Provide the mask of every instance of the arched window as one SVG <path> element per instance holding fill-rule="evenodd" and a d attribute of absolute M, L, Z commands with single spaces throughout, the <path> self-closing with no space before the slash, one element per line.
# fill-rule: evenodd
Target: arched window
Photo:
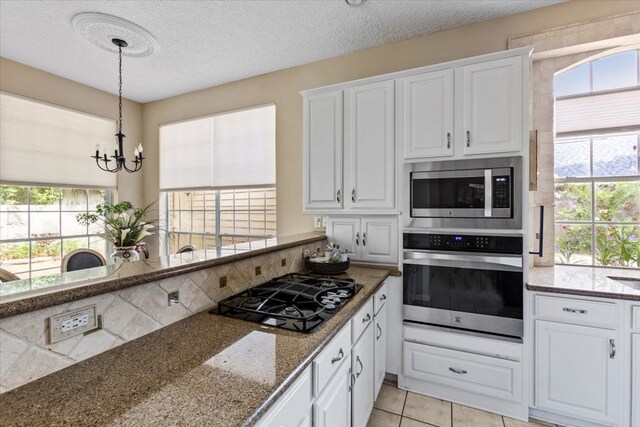
<path fill-rule="evenodd" d="M 592 60 L 556 75 L 554 82 L 555 108 L 554 172 L 555 188 L 555 263 L 638 268 L 640 264 L 640 85 L 640 50 L 631 50 Z"/>

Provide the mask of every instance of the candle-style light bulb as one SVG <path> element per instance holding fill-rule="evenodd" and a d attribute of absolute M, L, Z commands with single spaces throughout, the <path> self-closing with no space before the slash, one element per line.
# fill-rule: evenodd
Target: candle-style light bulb
<path fill-rule="evenodd" d="M 135 157 L 137 158 L 139 154 L 139 152 L 137 148 L 134 150 L 134 157 Z"/>
<path fill-rule="evenodd" d="M 137 148 L 138 152 L 141 154 L 143 152 L 143 148 L 141 144 L 140 142 Z"/>

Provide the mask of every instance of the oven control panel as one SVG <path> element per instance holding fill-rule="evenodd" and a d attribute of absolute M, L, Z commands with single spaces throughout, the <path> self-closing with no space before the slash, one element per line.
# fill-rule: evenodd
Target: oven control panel
<path fill-rule="evenodd" d="M 522 254 L 523 250 L 523 242 L 522 237 L 514 236 L 447 234 L 405 233 L 403 236 L 403 249 L 433 250 L 500 253 L 517 254 Z"/>

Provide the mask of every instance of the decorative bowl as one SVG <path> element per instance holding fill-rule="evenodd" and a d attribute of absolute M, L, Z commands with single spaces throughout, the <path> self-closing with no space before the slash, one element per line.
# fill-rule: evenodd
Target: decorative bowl
<path fill-rule="evenodd" d="M 326 259 L 321 258 L 321 259 L 316 258 L 316 259 L 305 258 L 305 268 L 314 273 L 323 274 L 336 274 L 341 273 L 345 271 L 349 268 L 350 264 L 350 260 L 348 259 L 342 262 L 332 263 L 327 262 Z"/>

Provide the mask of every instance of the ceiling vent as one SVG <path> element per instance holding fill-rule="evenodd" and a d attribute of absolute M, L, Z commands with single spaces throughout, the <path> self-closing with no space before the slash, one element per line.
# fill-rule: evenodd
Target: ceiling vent
<path fill-rule="evenodd" d="M 78 14 L 73 17 L 72 22 L 73 27 L 77 33 L 95 45 L 103 49 L 113 53 L 118 53 L 118 47 L 111 41 L 114 39 L 120 39 L 126 41 L 128 45 L 127 49 L 122 52 L 123 55 L 133 57 L 141 57 L 153 55 L 159 51 L 159 46 L 157 41 L 153 35 L 141 27 L 129 21 L 111 15 L 99 13 L 88 12 Z"/>

